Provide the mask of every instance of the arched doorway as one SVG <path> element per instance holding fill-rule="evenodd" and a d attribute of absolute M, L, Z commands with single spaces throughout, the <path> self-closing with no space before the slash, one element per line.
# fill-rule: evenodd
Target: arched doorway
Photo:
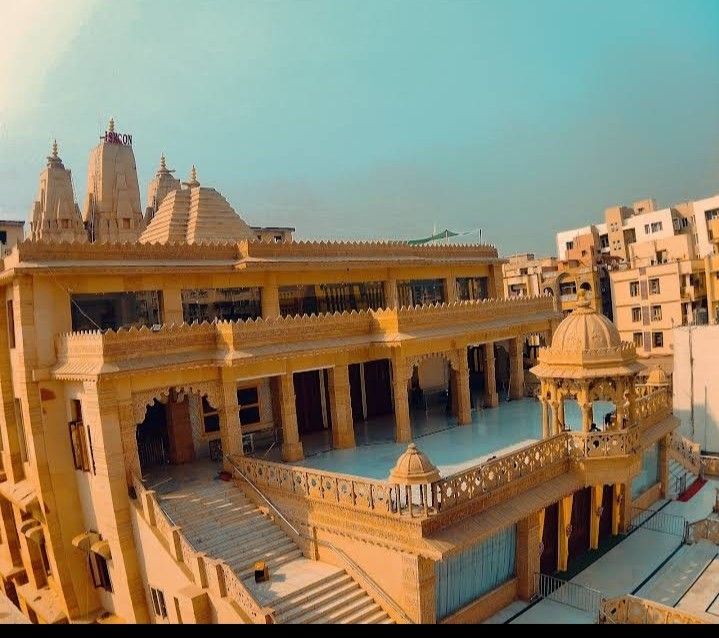
<path fill-rule="evenodd" d="M 196 459 L 189 396 L 170 388 L 168 395 L 155 399 L 147 407 L 143 421 L 136 426 L 136 440 L 141 472 L 144 474 L 152 468 L 170 464 L 174 465 L 192 462 Z"/>

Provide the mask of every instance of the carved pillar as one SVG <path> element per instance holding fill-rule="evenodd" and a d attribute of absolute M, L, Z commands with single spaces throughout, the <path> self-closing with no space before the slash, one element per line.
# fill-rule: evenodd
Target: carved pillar
<path fill-rule="evenodd" d="M 181 292 L 181 285 L 170 285 L 163 287 L 162 296 L 162 315 L 161 319 L 162 323 L 169 325 L 174 324 L 179 325 L 183 323 L 184 319 Z"/>
<path fill-rule="evenodd" d="M 457 300 L 456 279 L 453 277 L 447 277 L 443 279 L 443 285 L 444 299 L 446 303 L 450 303 Z"/>
<path fill-rule="evenodd" d="M 598 549 L 599 543 L 599 534 L 600 520 L 602 513 L 603 489 L 605 487 L 601 484 L 592 486 L 591 493 L 590 524 L 590 549 Z"/>
<path fill-rule="evenodd" d="M 485 358 L 485 403 L 486 407 L 496 407 L 498 404 L 498 395 L 496 389 L 495 360 L 494 347 L 494 342 L 484 344 Z"/>
<path fill-rule="evenodd" d="M 267 278 L 265 285 L 262 287 L 261 294 L 261 300 L 262 318 L 266 319 L 272 317 L 277 317 L 280 315 L 279 290 L 275 276 L 271 275 Z"/>
<path fill-rule="evenodd" d="M 550 425 L 549 406 L 548 402 L 545 397 L 541 396 L 540 398 L 540 402 L 542 413 L 542 438 L 547 438 L 551 436 L 550 431 L 551 423 Z"/>
<path fill-rule="evenodd" d="M 116 460 L 134 456 L 123 450 L 123 426 L 134 421 L 131 398 L 129 394 L 118 397 L 119 391 L 115 384 L 84 382 L 83 417 L 86 425 L 91 427 L 97 436 L 93 437 L 93 454 L 96 465 L 96 474 L 93 480 L 93 492 L 96 503 L 102 504 L 101 533 L 108 542 L 113 556 L 113 599 L 115 612 L 130 623 L 147 623 L 149 619 L 142 576 L 139 568 L 131 518 L 127 486 L 126 469 Z"/>
<path fill-rule="evenodd" d="M 213 406 L 219 410 L 220 418 L 220 434 L 223 453 L 231 457 L 243 455 L 244 451 L 242 440 L 242 428 L 239 416 L 239 408 L 237 396 L 237 384 L 236 380 L 228 378 L 223 378 L 222 383 L 222 406 Z M 229 472 L 230 464 L 223 458 L 223 465 Z"/>
<path fill-rule="evenodd" d="M 658 456 L 659 470 L 661 489 L 661 497 L 666 498 L 669 491 L 669 471 L 668 466 L 669 460 L 668 453 L 670 445 L 671 434 L 667 434 L 659 440 L 658 449 Z"/>
<path fill-rule="evenodd" d="M 455 391 L 457 402 L 457 413 L 458 423 L 462 425 L 466 425 L 471 423 L 471 406 L 469 376 L 469 369 L 466 348 L 461 348 L 457 354 L 457 362 L 458 368 L 455 374 Z"/>
<path fill-rule="evenodd" d="M 406 360 L 394 358 L 392 361 L 392 371 L 393 393 L 395 420 L 395 440 L 398 442 L 409 442 L 412 438 L 411 425 L 409 409 L 408 384 L 411 372 L 411 369 Z"/>
<path fill-rule="evenodd" d="M 589 398 L 589 390 L 588 385 L 584 384 L 581 388 L 577 398 L 578 398 L 579 405 L 582 417 L 582 428 L 583 432 L 589 432 L 593 421 L 593 408 L 592 403 Z"/>
<path fill-rule="evenodd" d="M 334 448 L 350 448 L 355 446 L 355 441 L 350 398 L 350 387 L 348 365 L 339 365 L 329 370 L 329 388 L 332 430 L 332 440 Z"/>
<path fill-rule="evenodd" d="M 571 515 L 572 511 L 573 495 L 569 495 L 561 499 L 559 503 L 559 518 L 558 541 L 558 546 L 557 567 L 558 571 L 566 571 L 568 563 L 569 542 L 569 538 L 571 534 Z"/>
<path fill-rule="evenodd" d="M 626 415 L 625 408 L 625 401 L 624 397 L 625 391 L 625 380 L 619 377 L 616 381 L 615 405 L 616 407 L 616 419 L 617 429 L 622 427 Z"/>
<path fill-rule="evenodd" d="M 143 419 L 146 408 L 144 403 L 140 406 L 133 407 L 132 401 L 127 401 L 118 404 L 118 409 L 120 429 L 124 461 L 127 486 L 132 486 L 132 475 L 142 478 L 141 468 L 138 451 L 136 431 L 138 424 L 136 421 L 136 413 L 143 412 Z M 83 412 L 85 412 L 85 407 L 83 404 Z M 85 387 L 94 387 L 92 385 Z"/>
<path fill-rule="evenodd" d="M 397 280 L 395 278 L 391 278 L 384 281 L 383 283 L 385 302 L 385 308 L 398 308 Z"/>
<path fill-rule="evenodd" d="M 523 349 L 524 339 L 522 335 L 510 340 L 510 349 L 509 353 L 510 359 L 510 397 L 513 399 L 521 399 L 524 395 L 524 374 Z"/>
<path fill-rule="evenodd" d="M 555 393 L 555 395 L 550 401 L 552 415 L 551 416 L 551 426 L 550 437 L 558 434 L 561 428 L 560 423 L 560 417 L 559 410 L 560 402 Z"/>
<path fill-rule="evenodd" d="M 293 373 L 287 373 L 279 376 L 279 398 L 282 426 L 283 437 L 282 452 L 282 459 L 289 462 L 301 460 L 304 456 L 302 444 L 299 439 L 293 378 Z"/>
<path fill-rule="evenodd" d="M 634 378 L 631 378 L 628 382 L 626 387 L 627 401 L 627 413 L 626 415 L 629 425 L 637 423 L 636 404 L 636 389 L 634 383 Z M 618 427 L 622 427 L 620 422 Z"/>
<path fill-rule="evenodd" d="M 540 523 L 540 513 L 533 513 L 518 522 L 517 526 L 516 571 L 518 582 L 518 597 L 524 600 L 530 600 L 535 592 L 535 583 L 534 574 L 540 572 L 540 548 L 542 527 Z"/>
<path fill-rule="evenodd" d="M 628 483 L 615 483 L 613 490 L 612 534 L 627 533 L 631 519 L 631 485 Z"/>
<path fill-rule="evenodd" d="M 564 399 L 564 395 L 561 390 L 557 389 L 557 416 L 558 428 L 556 432 L 557 434 L 566 428 L 565 411 Z"/>

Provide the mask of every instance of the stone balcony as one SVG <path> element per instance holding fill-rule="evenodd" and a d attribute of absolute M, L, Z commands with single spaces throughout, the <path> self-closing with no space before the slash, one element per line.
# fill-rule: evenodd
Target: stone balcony
<path fill-rule="evenodd" d="M 461 347 L 462 343 L 480 343 L 550 329 L 550 323 L 558 318 L 550 296 L 501 300 L 465 301 L 408 308 L 271 318 L 245 321 L 171 325 L 151 329 L 146 327 L 103 331 L 66 333 L 56 336 L 56 363 L 51 372 L 56 379 L 81 378 L 175 365 L 194 366 L 218 366 L 241 365 L 252 360 L 276 359 L 310 353 L 315 356 L 333 352 L 361 349 L 368 358 L 389 357 L 393 349 L 408 344 L 415 350 L 425 348 L 430 352 L 439 347 Z"/>

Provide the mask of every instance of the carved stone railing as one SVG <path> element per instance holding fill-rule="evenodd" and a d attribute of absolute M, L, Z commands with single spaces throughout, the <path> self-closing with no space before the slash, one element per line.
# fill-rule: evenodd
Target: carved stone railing
<path fill-rule="evenodd" d="M 702 454 L 700 458 L 701 470 L 701 475 L 704 477 L 712 477 L 714 478 L 719 477 L 719 456 Z"/>
<path fill-rule="evenodd" d="M 635 453 L 640 448 L 640 429 L 636 426 L 623 430 L 600 432 L 569 432 L 570 455 L 575 459 L 588 458 L 600 458 L 626 455 Z"/>
<path fill-rule="evenodd" d="M 242 321 L 171 325 L 164 325 L 154 329 L 145 327 L 114 330 L 66 333 L 56 336 L 57 372 L 76 364 L 82 369 L 89 363 L 99 370 L 107 363 L 184 353 L 198 357 L 217 358 L 264 346 L 315 343 L 315 348 L 331 340 L 365 337 L 367 342 L 384 343 L 399 333 L 453 327 L 460 331 L 466 326 L 471 326 L 470 331 L 504 318 L 520 324 L 529 318 L 550 319 L 554 316 L 552 297 L 545 296 L 504 300 L 474 300 L 398 309 L 388 309 L 280 317 Z"/>
<path fill-rule="evenodd" d="M 599 624 L 710 624 L 708 621 L 681 610 L 652 601 L 629 595 L 607 599 L 601 603 L 599 620 Z"/>
<path fill-rule="evenodd" d="M 670 457 L 678 462 L 689 471 L 699 476 L 702 470 L 701 453 L 700 445 L 681 435 L 676 432 L 672 434 L 669 452 Z"/>
<path fill-rule="evenodd" d="M 719 545 L 719 518 L 711 517 L 689 524 L 688 529 L 688 534 L 687 539 L 690 544 L 702 540 L 707 540 L 715 544 Z"/>
<path fill-rule="evenodd" d="M 284 492 L 294 494 L 310 500 L 342 505 L 349 508 L 374 512 L 382 514 L 401 514 L 408 510 L 406 501 L 398 501 L 392 484 L 387 482 L 338 473 L 328 472 L 266 461 L 249 457 L 241 456 L 232 459 L 239 469 L 255 486 L 274 488 Z"/>
<path fill-rule="evenodd" d="M 230 566 L 221 561 L 211 559 L 203 553 L 196 550 L 159 504 L 155 492 L 145 488 L 141 480 L 137 476 L 133 476 L 133 488 L 140 503 L 143 516 L 147 523 L 155 529 L 172 558 L 186 567 L 193 582 L 200 588 L 207 588 L 218 597 L 228 597 L 253 624 L 270 624 L 274 622 L 272 609 L 261 605 L 234 572 Z"/>
<path fill-rule="evenodd" d="M 359 259 L 364 258 L 402 258 L 463 257 L 467 259 L 494 260 L 498 259 L 498 251 L 494 246 L 485 244 L 447 245 L 413 245 L 406 242 L 394 241 L 376 242 L 314 241 L 284 242 L 241 241 L 238 246 L 242 257 L 269 258 L 302 258 L 333 257 Z"/>
<path fill-rule="evenodd" d="M 530 475 L 558 463 L 565 462 L 568 458 L 567 434 L 563 433 L 541 441 L 482 464 L 461 471 L 433 483 L 438 502 L 438 509 L 442 511 L 463 504 L 509 484 L 516 479 Z"/>
<path fill-rule="evenodd" d="M 661 388 L 643 396 L 640 396 L 635 399 L 635 407 L 636 419 L 638 423 L 642 428 L 646 428 L 657 423 L 663 419 L 671 415 L 672 409 L 672 397 L 670 392 L 666 388 Z"/>

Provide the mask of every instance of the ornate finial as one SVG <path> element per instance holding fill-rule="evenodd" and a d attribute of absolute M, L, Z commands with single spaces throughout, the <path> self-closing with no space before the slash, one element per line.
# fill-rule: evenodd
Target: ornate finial
<path fill-rule="evenodd" d="M 576 307 L 579 308 L 589 308 L 591 305 L 591 301 L 587 295 L 585 290 L 580 288 L 577 292 Z"/>
<path fill-rule="evenodd" d="M 160 170 L 164 171 L 167 170 L 166 164 L 166 160 L 164 154 L 165 153 L 161 154 L 160 163 Z"/>
<path fill-rule="evenodd" d="M 197 171 L 195 165 L 193 164 L 190 172 L 190 176 L 189 181 L 183 183 L 190 188 L 197 187 L 201 185 L 197 179 Z"/>
<path fill-rule="evenodd" d="M 52 150 L 52 157 L 56 159 L 58 158 L 58 145 L 56 139 L 53 141 Z"/>
<path fill-rule="evenodd" d="M 58 166 L 62 167 L 62 162 L 58 154 L 58 145 L 56 140 L 54 139 L 52 147 L 51 155 L 47 157 L 48 162 L 46 166 Z"/>
<path fill-rule="evenodd" d="M 111 117 L 109 121 L 108 128 L 108 132 L 112 133 L 115 129 L 114 128 L 114 118 Z"/>

